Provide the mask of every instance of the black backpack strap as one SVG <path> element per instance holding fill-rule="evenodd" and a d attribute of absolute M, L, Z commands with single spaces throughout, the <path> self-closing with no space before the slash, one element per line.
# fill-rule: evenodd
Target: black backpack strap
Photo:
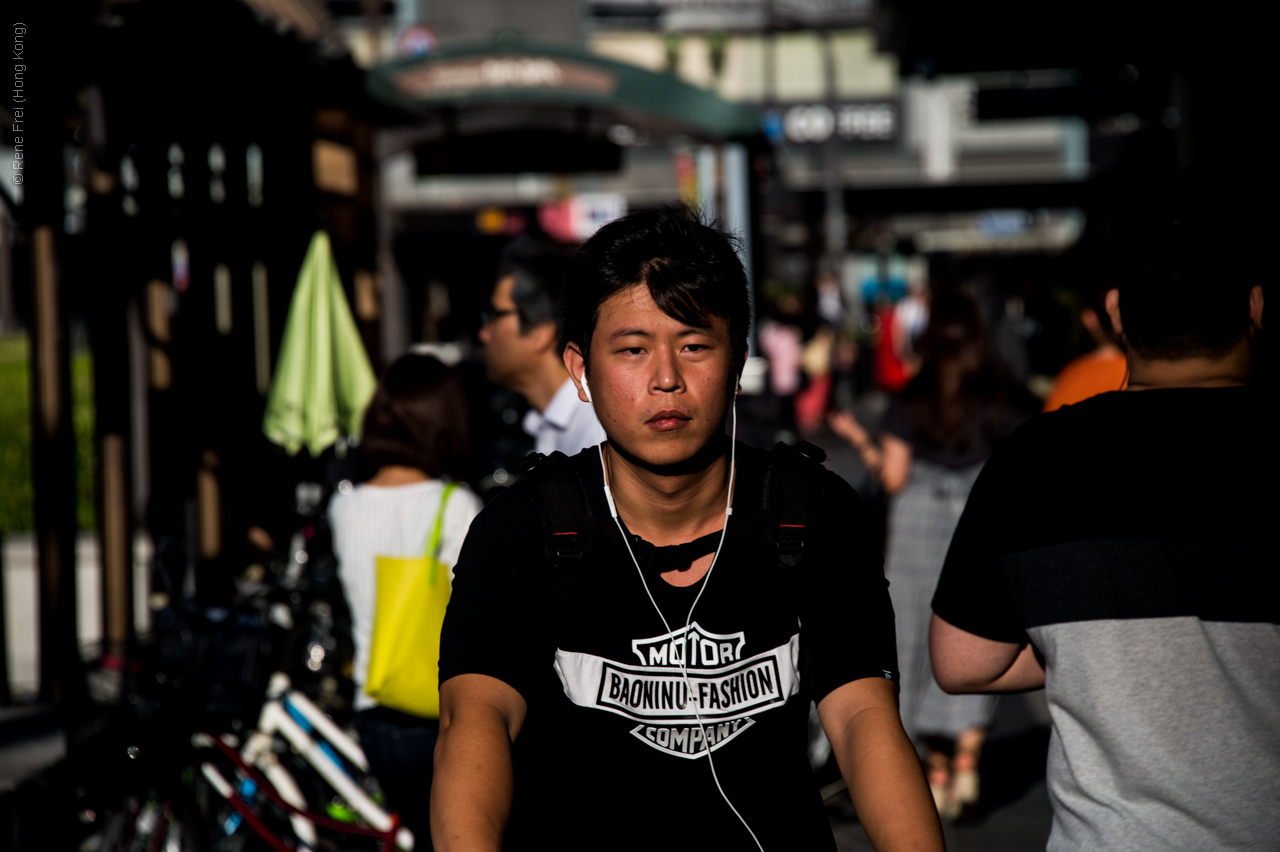
<path fill-rule="evenodd" d="M 594 518 L 581 478 L 563 453 L 555 452 L 548 456 L 532 452 L 516 466 L 538 509 L 542 525 L 544 554 L 553 567 L 553 589 L 559 605 L 567 605 L 570 599 L 585 556 L 591 545 L 595 530 Z"/>
<path fill-rule="evenodd" d="M 770 453 L 762 493 L 762 504 L 766 537 L 777 553 L 780 564 L 791 576 L 792 584 L 797 582 L 814 513 L 824 490 L 823 481 L 826 471 L 821 462 L 827 457 L 824 451 L 810 443 L 802 441 L 793 446 L 779 442 Z"/>
<path fill-rule="evenodd" d="M 766 537 L 777 554 L 783 593 L 796 617 L 798 626 L 802 623 L 807 601 L 803 589 L 806 545 L 813 541 L 813 523 L 829 483 L 829 475 L 822 463 L 826 456 L 820 448 L 806 442 L 798 442 L 793 446 L 779 442 L 769 454 L 762 493 L 762 518 Z M 801 684 L 808 683 L 812 664 L 812 644 L 802 640 L 800 646 Z"/>

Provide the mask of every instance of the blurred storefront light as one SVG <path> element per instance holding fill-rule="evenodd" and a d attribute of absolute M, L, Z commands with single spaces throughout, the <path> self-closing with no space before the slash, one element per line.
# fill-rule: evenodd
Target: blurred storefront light
<path fill-rule="evenodd" d="M 218 332 L 224 336 L 229 335 L 232 330 L 232 298 L 231 275 L 229 267 L 224 263 L 219 263 L 214 270 L 215 324 Z"/>
<path fill-rule="evenodd" d="M 983 212 L 901 216 L 891 220 L 890 227 L 897 235 L 913 239 L 917 250 L 924 253 L 945 252 L 968 254 L 1039 252 L 1055 253 L 1064 251 L 1074 245 L 1084 230 L 1085 214 L 1079 209 L 1069 208 L 1060 210 L 992 210 Z"/>
<path fill-rule="evenodd" d="M 318 139 L 313 144 L 313 175 L 315 184 L 318 189 L 340 195 L 353 196 L 358 192 L 358 176 L 355 152 L 348 146 L 325 139 Z"/>
<path fill-rule="evenodd" d="M 263 203 L 264 167 L 262 150 L 258 144 L 250 144 L 246 150 L 247 197 L 250 207 L 257 208 L 261 207 Z"/>
<path fill-rule="evenodd" d="M 696 27 L 679 35 L 674 73 L 685 83 L 714 91 L 728 101 L 752 103 L 866 99 L 890 97 L 897 93 L 899 75 L 896 56 L 878 52 L 873 31 L 862 28 L 829 28 L 824 34 L 815 29 L 785 32 L 769 38 L 764 32 L 763 6 L 758 6 L 759 25 Z M 593 53 L 655 72 L 669 71 L 664 32 L 601 27 L 588 40 Z M 827 55 L 832 60 L 832 77 L 827 74 Z"/>
<path fill-rule="evenodd" d="M 174 199 L 181 199 L 185 193 L 185 186 L 181 167 L 185 159 L 182 147 L 176 143 L 172 143 L 168 149 L 167 156 L 170 166 L 167 175 L 167 187 L 170 197 Z"/>
<path fill-rule="evenodd" d="M 546 233 L 559 241 L 570 243 L 586 240 L 605 224 L 625 215 L 627 211 L 626 197 L 616 193 L 585 193 L 564 199 L 548 201 L 539 206 L 538 223 Z"/>
<path fill-rule="evenodd" d="M 134 193 L 138 190 L 140 182 L 138 170 L 131 156 L 127 154 L 122 157 L 120 165 L 120 175 L 121 185 L 124 190 L 124 194 L 121 201 L 122 209 L 126 216 L 133 217 L 138 215 L 139 209 Z"/>
<path fill-rule="evenodd" d="M 226 159 L 225 152 L 220 144 L 215 143 L 210 146 L 208 154 L 208 165 L 211 173 L 210 182 L 210 200 L 215 204 L 222 204 L 226 198 L 226 190 L 223 175 L 226 168 Z"/>
<path fill-rule="evenodd" d="M 417 57 L 426 55 L 439 47 L 439 39 L 433 27 L 422 23 L 414 23 L 404 28 L 397 39 L 396 48 L 396 55 L 400 57 Z"/>
<path fill-rule="evenodd" d="M 179 293 L 185 293 L 190 283 L 190 263 L 187 243 L 184 239 L 178 238 L 171 244 L 171 268 L 173 288 Z"/>

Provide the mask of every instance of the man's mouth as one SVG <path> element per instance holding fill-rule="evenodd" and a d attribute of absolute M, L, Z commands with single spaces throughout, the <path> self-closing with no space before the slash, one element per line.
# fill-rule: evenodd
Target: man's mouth
<path fill-rule="evenodd" d="M 657 412 L 648 420 L 646 426 L 655 431 L 667 431 L 682 428 L 692 421 L 691 415 L 676 409 L 665 409 Z"/>

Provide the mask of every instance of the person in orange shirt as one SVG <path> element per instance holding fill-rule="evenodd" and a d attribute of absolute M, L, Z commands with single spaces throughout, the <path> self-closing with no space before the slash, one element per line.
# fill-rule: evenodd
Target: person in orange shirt
<path fill-rule="evenodd" d="M 1105 311 L 1091 306 L 1081 310 L 1081 322 L 1097 344 L 1094 350 L 1069 362 L 1059 373 L 1045 402 L 1044 411 L 1048 412 L 1106 392 L 1125 389 L 1129 370 L 1127 360 Z M 1096 301 L 1100 304 L 1104 294 L 1100 292 Z"/>

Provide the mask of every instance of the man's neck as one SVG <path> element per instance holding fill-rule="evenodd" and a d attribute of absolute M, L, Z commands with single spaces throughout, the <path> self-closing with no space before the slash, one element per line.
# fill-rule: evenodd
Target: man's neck
<path fill-rule="evenodd" d="M 546 356 L 540 356 L 516 388 L 512 388 L 525 397 L 531 407 L 543 414 L 568 377 L 568 373 L 561 358 L 554 354 Z"/>
<path fill-rule="evenodd" d="M 659 474 L 633 463 L 606 444 L 610 489 L 622 519 L 633 533 L 657 546 L 681 544 L 723 528 L 728 485 L 729 459 L 722 453 L 701 470 L 673 475 Z"/>
<path fill-rule="evenodd" d="M 380 468 L 366 484 L 383 487 L 393 487 L 429 481 L 430 477 L 423 471 L 417 468 L 400 465 L 389 465 Z"/>
<path fill-rule="evenodd" d="M 1167 388 L 1206 388 L 1240 386 L 1248 384 L 1251 368 L 1252 356 L 1250 343 L 1247 337 L 1243 337 L 1226 356 L 1218 358 L 1196 357 L 1175 360 L 1159 359 L 1144 359 L 1133 351 L 1129 352 L 1129 378 L 1127 390 L 1134 391 Z"/>

